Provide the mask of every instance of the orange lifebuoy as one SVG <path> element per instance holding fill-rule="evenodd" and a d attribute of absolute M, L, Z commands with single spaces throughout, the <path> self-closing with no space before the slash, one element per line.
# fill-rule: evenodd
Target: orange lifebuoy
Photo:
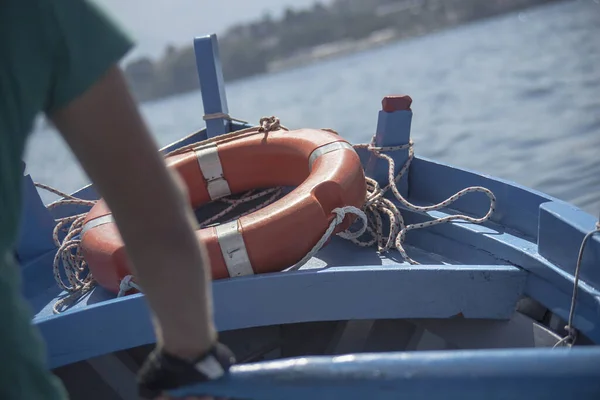
<path fill-rule="evenodd" d="M 208 143 L 166 158 L 167 165 L 177 170 L 187 186 L 191 205 L 195 208 L 224 196 L 253 189 L 281 186 L 297 186 L 294 190 L 279 200 L 259 210 L 231 222 L 197 230 L 197 237 L 206 246 L 211 264 L 213 279 L 280 271 L 297 263 L 318 242 L 334 217 L 332 209 L 347 206 L 362 207 L 366 197 L 366 186 L 364 172 L 357 154 L 351 145 L 338 135 L 324 130 L 303 129 L 292 131 L 280 130 L 266 134 L 256 132 Z M 123 243 L 106 203 L 99 201 L 87 215 L 81 237 L 82 253 L 96 281 L 106 289 L 118 293 L 121 280 L 131 272 Z M 348 215 L 342 224 L 338 225 L 335 232 L 347 229 L 354 219 Z"/>

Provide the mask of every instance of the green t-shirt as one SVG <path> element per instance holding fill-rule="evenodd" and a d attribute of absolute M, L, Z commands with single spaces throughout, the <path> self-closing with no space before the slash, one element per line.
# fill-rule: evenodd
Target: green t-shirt
<path fill-rule="evenodd" d="M 27 137 L 38 114 L 51 112 L 65 106 L 82 94 L 104 74 L 110 66 L 119 61 L 132 46 L 132 42 L 97 6 L 86 0 L 0 0 L 0 314 L 3 320 L 0 324 L 0 399 L 63 399 L 64 394 L 59 384 L 46 370 L 44 348 L 37 330 L 32 329 L 28 308 L 20 295 L 17 268 L 12 260 L 11 248 L 15 243 L 21 207 L 22 158 Z"/>
<path fill-rule="evenodd" d="M 15 241 L 21 201 L 20 186 L 22 175 L 21 161 L 27 136 L 32 128 L 35 117 L 41 112 L 47 113 L 65 106 L 88 89 L 113 64 L 119 61 L 132 46 L 130 39 L 91 1 L 81 0 L 0 0 L 0 253 Z"/>

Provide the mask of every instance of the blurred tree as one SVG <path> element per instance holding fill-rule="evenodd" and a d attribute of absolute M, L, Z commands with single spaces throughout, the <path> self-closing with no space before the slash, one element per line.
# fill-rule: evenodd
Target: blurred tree
<path fill-rule="evenodd" d="M 232 26 L 219 38 L 224 77 L 228 81 L 266 72 L 270 63 L 297 56 L 323 44 L 364 39 L 375 32 L 385 29 L 395 33 L 396 38 L 403 38 L 434 31 L 458 24 L 541 3 L 545 3 L 557 0 L 335 0 L 325 5 L 322 0 L 316 0 L 312 7 L 302 10 L 286 7 L 281 18 L 275 18 L 267 10 L 258 20 Z M 168 45 L 161 60 L 155 63 L 146 57 L 130 63 L 125 70 L 129 85 L 140 101 L 198 89 L 198 82 L 193 47 L 189 46 L 181 49 Z"/>

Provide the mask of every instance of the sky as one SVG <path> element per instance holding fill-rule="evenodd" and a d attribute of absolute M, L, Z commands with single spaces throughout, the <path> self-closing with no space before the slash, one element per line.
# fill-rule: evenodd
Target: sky
<path fill-rule="evenodd" d="M 233 24 L 258 18 L 268 11 L 274 16 L 280 15 L 287 6 L 297 9 L 309 7 L 317 0 L 94 0 L 99 4 L 133 36 L 137 43 L 136 48 L 129 53 L 126 60 L 142 56 L 159 57 L 164 51 L 165 45 L 172 44 L 179 46 L 191 44 L 194 36 L 201 36 L 212 33 L 220 33 Z"/>

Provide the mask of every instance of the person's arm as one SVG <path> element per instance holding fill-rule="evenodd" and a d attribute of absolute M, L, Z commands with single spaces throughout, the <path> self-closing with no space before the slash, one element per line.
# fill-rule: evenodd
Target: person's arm
<path fill-rule="evenodd" d="M 213 321 L 209 265 L 205 257 L 205 252 L 194 235 L 194 217 L 179 177 L 168 169 L 144 123 L 128 90 L 120 69 L 114 65 L 93 86 L 63 108 L 53 111 L 50 117 L 111 209 L 133 266 L 136 280 L 141 286 L 152 311 L 158 340 L 157 344 L 171 354 L 185 358 L 194 358 L 207 351 L 217 339 Z"/>

